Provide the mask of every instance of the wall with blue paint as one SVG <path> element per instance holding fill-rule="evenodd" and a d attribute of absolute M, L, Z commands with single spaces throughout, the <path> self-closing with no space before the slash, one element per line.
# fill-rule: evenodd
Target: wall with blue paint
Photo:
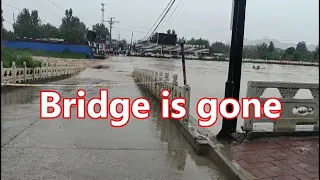
<path fill-rule="evenodd" d="M 2 45 L 5 47 L 10 48 L 24 49 L 37 50 L 48 52 L 64 52 L 66 51 L 76 53 L 89 55 L 89 57 L 93 58 L 93 53 L 91 49 L 88 46 L 84 45 L 72 45 L 53 43 L 31 42 L 11 41 L 10 41 L 2 41 Z"/>

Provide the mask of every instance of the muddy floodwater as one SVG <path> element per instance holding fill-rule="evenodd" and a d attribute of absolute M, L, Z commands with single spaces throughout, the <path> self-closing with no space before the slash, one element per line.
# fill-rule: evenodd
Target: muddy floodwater
<path fill-rule="evenodd" d="M 29 88 L 21 88 L 1 93 L 1 144 L 2 148 L 1 159 L 1 179 L 129 179 L 176 179 L 187 180 L 204 179 L 225 179 L 219 168 L 209 159 L 197 156 L 187 142 L 175 128 L 170 121 L 164 121 L 160 118 L 159 109 L 153 108 L 150 119 L 142 121 L 131 117 L 130 122 L 124 128 L 111 128 L 108 120 L 92 120 L 88 118 L 81 120 L 75 118 L 75 107 L 72 112 L 73 119 L 65 120 L 60 117 L 54 120 L 40 120 L 39 109 L 40 102 L 39 97 L 41 89 L 49 89 L 58 91 L 62 97 L 76 97 L 77 87 L 31 87 Z M 77 75 L 67 79 L 49 83 L 54 84 L 118 84 L 107 87 L 109 91 L 109 102 L 112 98 L 121 97 L 136 98 L 146 96 L 133 82 L 132 74 L 133 68 L 147 68 L 172 73 L 177 73 L 180 85 L 183 81 L 182 76 L 181 60 L 143 58 L 119 56 L 100 61 L 97 68 L 89 68 Z M 200 97 L 214 97 L 222 99 L 224 95 L 225 82 L 227 78 L 228 62 L 186 61 L 187 79 L 188 83 L 191 87 L 191 115 L 196 116 L 195 106 Z M 244 97 L 246 90 L 246 83 L 250 80 L 313 82 L 319 82 L 318 67 L 291 66 L 279 65 L 259 64 L 264 70 L 255 70 L 251 67 L 255 64 L 245 63 L 243 67 L 241 96 Z M 98 97 L 99 87 L 82 87 L 86 92 L 86 98 Z M 221 128 L 221 119 L 217 124 L 209 130 L 215 133 Z M 312 96 L 308 91 L 299 91 L 297 97 L 303 97 Z M 266 91 L 265 96 L 279 96 L 278 91 Z M 243 124 L 240 119 L 237 124 Z M 157 106 L 153 103 L 152 108 Z"/>
<path fill-rule="evenodd" d="M 192 116 L 197 117 L 196 110 L 196 104 L 199 99 L 203 97 L 212 97 L 217 98 L 220 100 L 224 98 L 225 87 L 225 83 L 227 79 L 228 71 L 228 64 L 227 62 L 187 60 L 186 62 L 187 82 L 191 87 L 191 107 L 190 112 Z M 242 67 L 241 86 L 240 97 L 245 97 L 247 88 L 247 82 L 251 80 L 262 81 L 285 81 L 311 83 L 319 83 L 319 67 L 285 65 L 243 63 Z M 178 74 L 178 81 L 181 86 L 183 83 L 183 77 L 181 60 L 146 58 L 139 58 L 133 57 L 132 60 L 134 67 L 144 68 L 148 68 L 161 71 Z M 281 97 L 277 89 L 268 89 L 264 92 L 263 97 Z M 310 91 L 302 89 L 297 92 L 295 98 L 312 98 Z M 209 128 L 215 135 L 221 129 L 222 119 L 219 115 L 219 119 L 215 126 Z M 238 121 L 238 131 L 243 123 L 241 117 Z M 257 70 L 253 69 L 253 66 L 259 66 L 264 69 Z"/>

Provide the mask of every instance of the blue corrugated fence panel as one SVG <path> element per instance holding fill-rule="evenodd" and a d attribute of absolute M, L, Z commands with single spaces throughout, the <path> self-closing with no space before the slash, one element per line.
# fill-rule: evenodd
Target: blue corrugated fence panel
<path fill-rule="evenodd" d="M 84 45 L 75 45 L 59 44 L 49 43 L 33 42 L 29 42 L 9 41 L 2 41 L 2 45 L 5 47 L 12 48 L 27 49 L 44 51 L 48 52 L 52 51 L 53 52 L 61 52 L 66 51 L 75 53 L 88 54 L 92 54 L 90 53 L 90 49 L 88 46 Z"/>

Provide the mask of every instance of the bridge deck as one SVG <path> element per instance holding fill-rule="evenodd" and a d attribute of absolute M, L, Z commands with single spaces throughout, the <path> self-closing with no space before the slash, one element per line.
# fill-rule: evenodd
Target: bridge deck
<path fill-rule="evenodd" d="M 159 118 L 159 111 L 154 107 L 149 119 L 144 121 L 138 120 L 132 117 L 128 125 L 122 128 L 111 128 L 108 120 L 93 120 L 89 119 L 81 120 L 74 118 L 67 120 L 60 118 L 53 120 L 39 120 L 39 87 L 33 88 L 18 88 L 14 91 L 1 94 L 2 98 L 2 128 L 1 179 L 131 179 L 177 179 L 190 180 L 199 179 L 203 180 L 220 179 L 225 179 L 216 165 L 207 158 L 197 156 L 189 145 L 170 121 L 164 121 Z M 66 80 L 55 82 L 61 84 L 97 84 L 133 82 L 131 75 L 133 68 L 133 63 L 129 58 L 116 57 L 103 61 L 111 68 L 107 69 L 87 69 L 76 76 Z M 133 99 L 144 95 L 136 85 L 109 86 L 109 100 L 116 97 L 128 97 Z M 61 97 L 74 97 L 78 88 L 51 87 L 61 93 Z M 98 97 L 99 88 L 90 87 L 85 89 L 87 93 L 86 98 Z"/>

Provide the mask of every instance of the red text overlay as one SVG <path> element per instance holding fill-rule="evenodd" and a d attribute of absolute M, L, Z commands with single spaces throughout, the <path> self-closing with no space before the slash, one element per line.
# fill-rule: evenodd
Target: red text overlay
<path fill-rule="evenodd" d="M 84 119 L 88 117 L 94 120 L 110 118 L 110 125 L 113 127 L 122 127 L 128 124 L 132 116 L 137 119 L 142 120 L 148 119 L 150 117 L 151 105 L 150 101 L 143 97 L 131 100 L 130 98 L 115 98 L 108 102 L 108 89 L 101 89 L 99 93 L 99 97 L 92 98 L 87 101 L 85 90 L 81 89 L 77 91 L 77 97 L 73 98 L 62 98 L 60 94 L 56 91 L 44 90 L 40 92 L 40 118 L 45 119 L 54 119 L 60 116 L 65 119 L 72 119 L 72 107 L 75 107 L 76 111 L 76 117 L 79 119 Z M 209 127 L 214 125 L 217 121 L 219 115 L 226 119 L 232 120 L 241 114 L 243 119 L 251 119 L 249 118 L 261 119 L 263 114 L 267 118 L 275 120 L 281 117 L 282 109 L 282 104 L 280 100 L 276 98 L 269 98 L 263 103 L 258 99 L 253 98 L 251 99 L 244 98 L 240 102 L 235 99 L 224 99 L 218 103 L 218 98 L 202 98 L 197 103 L 196 110 L 198 117 L 198 125 L 201 127 Z M 161 93 L 161 118 L 179 120 L 186 118 L 188 113 L 186 106 L 187 103 L 185 98 L 180 98 L 170 99 L 170 91 L 164 89 Z M 228 110 L 227 106 L 232 106 L 231 110 Z"/>

